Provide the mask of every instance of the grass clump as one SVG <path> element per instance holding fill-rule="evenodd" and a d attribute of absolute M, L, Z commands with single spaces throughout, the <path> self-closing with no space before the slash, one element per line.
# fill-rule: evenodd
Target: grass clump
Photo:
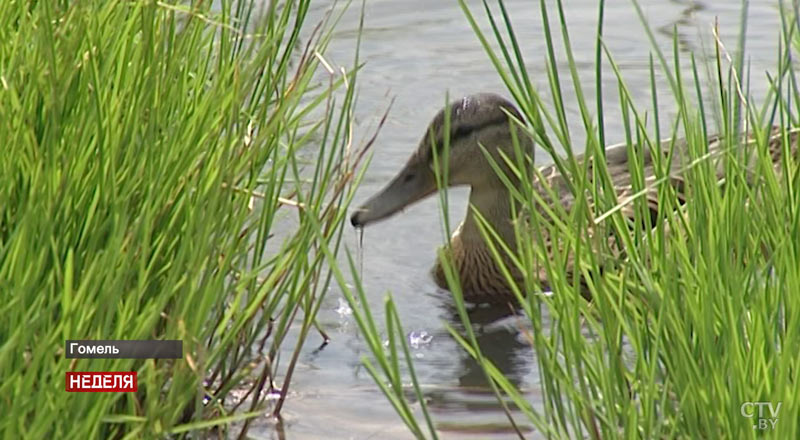
<path fill-rule="evenodd" d="M 271 410 L 277 414 L 284 402 L 297 356 L 282 363 L 277 352 L 291 326 L 301 329 L 296 354 L 310 331 L 330 279 L 319 246 L 337 249 L 354 169 L 361 157 L 349 149 L 354 73 L 326 72 L 320 68 L 335 16 L 312 28 L 305 24 L 310 1 L 261 2 L 50 1 L 0 3 L 0 169 L 0 315 L 4 317 L 0 326 L 0 433 L 9 438 L 137 438 L 179 435 L 210 427 L 227 430 L 232 422 Z M 175 361 L 137 360 L 67 360 L 63 348 L 66 339 L 183 339 L 185 359 Z M 138 371 L 138 393 L 65 393 L 64 378 L 66 371 Z M 277 404 L 267 408 L 267 391 L 281 394 Z M 276 233 L 280 221 L 294 225 L 287 233 Z M 236 425 L 243 436 L 247 423 Z"/>

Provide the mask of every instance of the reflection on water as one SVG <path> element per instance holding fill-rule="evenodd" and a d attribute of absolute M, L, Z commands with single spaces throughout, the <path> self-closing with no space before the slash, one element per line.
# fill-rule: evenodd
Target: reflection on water
<path fill-rule="evenodd" d="M 515 430 L 510 421 L 502 417 L 502 410 L 479 362 L 463 350 L 458 353 L 457 385 L 451 387 L 435 388 L 425 395 L 430 399 L 429 408 L 439 422 L 437 428 L 448 433 L 483 435 L 514 434 Z M 525 325 L 524 318 L 518 316 L 508 307 L 497 305 L 474 308 L 468 314 L 483 357 L 504 373 L 509 382 L 519 389 L 526 390 L 526 377 L 532 370 L 532 350 L 529 344 L 520 334 L 520 327 Z M 443 307 L 448 315 L 446 322 L 463 335 L 465 334 L 463 326 L 455 308 L 448 302 Z M 516 428 L 523 432 L 529 432 L 532 428 L 517 417 Z M 528 392 L 529 400 L 538 399 L 533 392 Z"/>
<path fill-rule="evenodd" d="M 482 350 L 482 354 L 500 370 L 504 372 L 511 383 L 519 387 L 524 383 L 523 378 L 526 372 L 530 371 L 530 367 L 525 360 L 531 355 L 531 349 L 527 341 L 523 342 L 523 338 L 519 336 L 518 325 L 524 325 L 524 318 L 516 316 L 513 310 L 503 306 L 477 307 L 468 313 L 476 338 Z M 472 357 L 463 352 L 460 363 L 461 367 L 458 382 L 461 388 L 467 389 L 490 390 L 489 386 L 482 368 Z M 450 318 L 451 325 L 464 335 L 463 327 L 455 310 L 449 310 L 452 314 Z"/>
<path fill-rule="evenodd" d="M 702 56 L 703 52 L 697 42 L 702 37 L 699 29 L 691 36 L 685 31 L 693 28 L 698 13 L 706 9 L 706 7 L 703 2 L 691 0 L 668 0 L 680 9 L 678 18 L 672 22 L 662 25 L 657 28 L 658 32 L 667 39 L 672 39 L 674 34 L 679 48 L 682 52 L 693 52 Z M 681 30 L 678 32 L 674 31 Z"/>
<path fill-rule="evenodd" d="M 373 148 L 374 156 L 354 202 L 354 207 L 381 188 L 403 165 L 417 144 L 432 115 L 450 98 L 485 91 L 508 95 L 455 1 L 369 0 L 367 6 L 360 58 L 367 63 L 359 73 L 356 140 L 369 138 L 392 99 L 396 99 L 388 119 Z M 377 322 L 383 323 L 383 299 L 391 291 L 406 331 L 418 339 L 424 332 L 426 341 L 412 349 L 417 373 L 443 438 L 515 438 L 505 413 L 495 399 L 480 368 L 447 333 L 445 323 L 461 329 L 460 321 L 450 305 L 449 294 L 436 287 L 429 274 L 437 247 L 449 231 L 442 231 L 437 199 L 433 197 L 363 231 L 363 243 L 357 231 L 346 232 L 346 245 L 359 256 L 359 271 Z M 303 349 L 280 426 L 264 418 L 251 433 L 262 438 L 314 439 L 333 438 L 409 439 L 409 433 L 360 363 L 369 354 L 337 287 L 331 289 L 317 319 L 331 339 L 330 343 L 319 351 L 320 337 L 312 334 Z M 656 42 L 670 59 L 675 36 L 680 51 L 695 51 L 702 76 L 703 63 L 713 59 L 714 43 L 711 30 L 718 18 L 721 36 L 729 51 L 736 47 L 741 2 L 639 0 L 643 12 L 651 24 Z M 541 408 L 539 377 L 533 350 L 519 334 L 523 322 L 501 306 L 472 311 L 473 326 L 484 353 L 520 389 L 535 408 Z M 604 40 L 621 71 L 634 100 L 650 112 L 650 43 L 629 0 L 606 0 Z M 750 0 L 748 15 L 748 52 L 754 96 L 762 96 L 766 89 L 765 70 L 774 70 L 779 14 L 773 0 Z M 571 0 L 566 11 L 573 51 L 585 95 L 594 97 L 597 0 Z M 507 0 L 507 6 L 524 51 L 528 72 L 542 94 L 547 97 L 546 49 L 538 2 Z M 360 18 L 357 6 L 343 16 L 326 57 L 334 65 L 351 66 Z M 624 140 L 616 80 L 611 69 L 603 69 L 605 132 L 610 144 Z M 571 95 L 566 64 L 557 65 L 562 78 L 570 126 L 575 151 L 583 146 L 578 108 Z M 664 76 L 656 73 L 662 124 L 674 117 L 671 93 Z M 454 223 L 466 213 L 466 189 L 451 189 L 449 210 Z M 310 23 L 321 17 L 332 1 L 313 2 Z M 293 333 L 283 345 L 283 359 L 288 359 L 297 335 Z M 480 0 L 468 1 L 486 29 Z M 519 413 L 511 412 L 524 433 L 532 427 Z M 548 154 L 537 150 L 537 163 L 547 162 Z"/>

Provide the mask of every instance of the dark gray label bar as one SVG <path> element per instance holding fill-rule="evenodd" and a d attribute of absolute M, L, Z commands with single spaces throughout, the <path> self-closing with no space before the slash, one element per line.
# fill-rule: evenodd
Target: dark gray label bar
<path fill-rule="evenodd" d="M 66 340 L 66 358 L 107 359 L 121 358 L 126 359 L 179 359 L 183 357 L 182 340 Z"/>

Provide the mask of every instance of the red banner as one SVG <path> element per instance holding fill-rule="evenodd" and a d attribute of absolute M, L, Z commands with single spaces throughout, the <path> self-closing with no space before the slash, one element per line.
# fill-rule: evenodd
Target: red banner
<path fill-rule="evenodd" d="M 65 388 L 67 392 L 134 392 L 138 390 L 137 376 L 137 372 L 67 372 Z"/>

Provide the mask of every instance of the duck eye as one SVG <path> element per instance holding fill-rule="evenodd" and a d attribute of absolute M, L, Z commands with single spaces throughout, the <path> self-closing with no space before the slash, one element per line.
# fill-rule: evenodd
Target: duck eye
<path fill-rule="evenodd" d="M 413 179 L 415 176 L 415 174 L 413 173 L 408 173 L 410 174 L 406 174 L 403 179 L 403 183 L 406 183 Z"/>

